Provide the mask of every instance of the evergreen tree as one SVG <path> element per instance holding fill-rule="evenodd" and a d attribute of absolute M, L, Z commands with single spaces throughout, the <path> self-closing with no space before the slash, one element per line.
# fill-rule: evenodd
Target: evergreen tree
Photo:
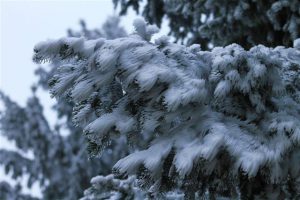
<path fill-rule="evenodd" d="M 186 46 L 172 43 L 165 36 L 158 39 L 154 43 L 150 42 L 151 36 L 159 30 L 156 26 L 148 25 L 140 18 L 133 22 L 137 33 L 114 40 L 99 39 L 89 40 L 82 38 L 66 38 L 38 43 L 35 47 L 33 60 L 38 63 L 45 61 L 50 61 L 60 66 L 59 70 L 55 72 L 50 82 L 52 96 L 68 98 L 74 102 L 74 117 L 76 123 L 84 128 L 84 133 L 91 146 L 92 154 L 97 155 L 115 139 L 126 135 L 129 143 L 136 144 L 142 138 L 147 144 L 137 145 L 139 149 L 118 161 L 114 167 L 115 173 L 126 176 L 133 174 L 137 175 L 139 187 L 145 188 L 154 195 L 175 189 L 182 189 L 187 200 L 208 195 L 212 199 L 223 197 L 246 199 L 260 198 L 265 199 L 300 199 L 300 168 L 298 164 L 300 155 L 299 147 L 300 137 L 300 90 L 299 80 L 300 58 L 300 40 L 294 40 L 293 48 L 281 47 L 271 48 L 259 45 L 247 50 L 236 44 L 214 48 L 210 51 L 202 51 L 199 45 Z"/>
<path fill-rule="evenodd" d="M 10 140 L 15 142 L 16 146 L 21 151 L 33 153 L 33 158 L 29 158 L 17 152 L 6 150 L 4 149 L 0 150 L 0 164 L 4 165 L 7 173 L 12 172 L 12 178 L 15 179 L 24 175 L 29 175 L 28 186 L 31 187 L 32 183 L 37 182 L 41 185 L 43 199 L 77 199 L 83 195 L 84 189 L 88 188 L 90 179 L 97 174 L 110 174 L 112 166 L 118 159 L 126 154 L 128 150 L 122 139 L 116 140 L 112 145 L 114 151 L 107 149 L 103 154 L 101 159 L 90 159 L 86 151 L 86 144 L 85 139 L 82 135 L 82 128 L 73 126 L 72 117 L 73 104 L 65 98 L 59 98 L 54 106 L 54 108 L 60 120 L 56 124 L 54 128 L 50 127 L 48 122 L 43 114 L 43 109 L 38 98 L 35 94 L 28 100 L 27 105 L 23 108 L 18 105 L 5 95 L 1 93 L 1 99 L 5 106 L 5 112 L 1 113 L 0 122 L 2 134 Z M 103 26 L 101 30 L 88 30 L 84 22 L 81 22 L 82 30 L 78 32 L 69 30 L 69 36 L 78 37 L 83 37 L 89 39 L 104 37 L 110 39 L 127 35 L 124 30 L 119 25 L 119 18 L 115 17 L 110 17 Z M 38 83 L 33 88 L 34 92 L 38 88 L 48 89 L 48 82 L 50 77 L 57 72 L 59 65 L 53 63 L 50 68 L 40 67 L 36 72 L 39 78 Z M 15 199 L 36 199 L 28 196 L 26 198 L 21 194 L 20 186 L 15 189 L 3 182 L 0 188 L 0 199 L 8 200 Z M 67 131 L 67 135 L 61 133 Z"/>
<path fill-rule="evenodd" d="M 203 48 L 207 48 L 208 43 L 214 46 L 224 46 L 236 43 L 248 49 L 255 45 L 261 44 L 273 47 L 281 45 L 288 46 L 292 46 L 293 40 L 297 39 L 300 35 L 300 0 L 269 0 L 265 1 L 251 0 L 148 0 L 144 1 L 136 0 L 113 0 L 116 8 L 119 4 L 121 9 L 120 14 L 124 15 L 130 7 L 139 12 L 142 5 L 146 2 L 142 10 L 142 13 L 146 20 L 160 26 L 164 17 L 168 19 L 170 30 L 170 34 L 179 40 L 186 41 L 190 44 L 196 43 L 201 44 Z"/>

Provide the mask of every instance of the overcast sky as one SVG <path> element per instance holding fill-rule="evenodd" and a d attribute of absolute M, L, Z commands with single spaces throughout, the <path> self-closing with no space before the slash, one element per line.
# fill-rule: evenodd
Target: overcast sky
<path fill-rule="evenodd" d="M 66 31 L 69 27 L 75 30 L 80 30 L 79 20 L 84 18 L 89 28 L 93 29 L 101 26 L 109 15 L 117 14 L 113 8 L 112 0 L 79 1 L 69 0 L 45 1 L 30 1 L 26 0 L 20 1 L 16 1 L 0 0 L 1 14 L 1 41 L 0 58 L 1 62 L 0 69 L 0 89 L 10 96 L 15 101 L 24 107 L 26 100 L 31 94 L 30 86 L 37 80 L 34 74 L 34 70 L 38 67 L 32 62 L 33 46 L 38 42 L 52 38 L 53 39 L 66 36 Z M 55 122 L 56 115 L 49 109 L 55 100 L 49 98 L 49 94 L 39 92 L 38 94 L 44 107 L 44 113 L 51 123 Z M 129 33 L 133 31 L 132 22 L 136 16 L 132 9 L 126 16 L 121 18 L 121 23 Z M 0 148 L 7 148 L 14 149 L 13 144 L 7 141 L 0 135 Z M 25 190 L 25 193 L 32 192 L 36 195 L 40 195 L 39 189 L 36 184 L 31 190 Z M 0 181 L 10 179 L 3 173 L 3 167 L 0 167 Z M 166 34 L 167 27 L 158 35 Z"/>

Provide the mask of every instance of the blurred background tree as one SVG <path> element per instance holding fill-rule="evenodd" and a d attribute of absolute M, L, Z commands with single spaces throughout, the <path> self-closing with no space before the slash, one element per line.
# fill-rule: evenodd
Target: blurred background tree
<path fill-rule="evenodd" d="M 40 184 L 43 196 L 43 199 L 77 199 L 83 195 L 83 190 L 89 187 L 90 178 L 98 174 L 107 174 L 111 172 L 111 168 L 116 161 L 127 153 L 128 149 L 121 138 L 110 147 L 114 147 L 114 151 L 107 149 L 103 154 L 101 159 L 90 159 L 86 150 L 86 143 L 84 137 L 82 137 L 82 129 L 73 125 L 72 118 L 72 109 L 74 105 L 65 98 L 58 98 L 52 109 L 57 113 L 58 119 L 55 127 L 50 127 L 49 123 L 43 113 L 43 107 L 35 93 L 36 89 L 41 89 L 45 90 L 49 89 L 48 83 L 49 79 L 58 69 L 57 65 L 53 64 L 48 66 L 48 68 L 40 67 L 36 70 L 36 74 L 39 78 L 38 82 L 32 87 L 33 95 L 28 101 L 26 107 L 21 107 L 1 92 L 1 101 L 4 103 L 5 111 L 1 113 L 0 121 L 1 133 L 9 140 L 14 142 L 20 151 L 34 155 L 30 158 L 18 152 L 0 149 L 0 164 L 4 165 L 6 173 L 12 173 L 13 180 L 25 175 L 29 175 L 28 188 L 36 181 Z M 126 32 L 119 24 L 119 17 L 109 17 L 100 29 L 89 30 L 83 20 L 80 21 L 81 31 L 68 30 L 68 37 L 83 37 L 87 39 L 92 39 L 103 37 L 110 39 L 126 36 Z M 0 194 L 6 194 L 0 199 L 31 199 L 27 194 L 26 198 L 21 192 L 20 185 L 15 190 L 3 181 L 0 188 Z"/>
<path fill-rule="evenodd" d="M 293 41 L 300 36 L 300 15 L 299 11 L 300 3 L 298 0 L 270 0 L 266 1 L 248 0 L 147 0 L 143 1 L 137 0 L 113 0 L 115 7 L 120 6 L 121 9 L 120 14 L 125 16 L 129 8 L 133 8 L 136 12 L 141 13 L 149 23 L 154 24 L 160 27 L 164 19 L 168 19 L 170 30 L 170 35 L 175 37 L 177 40 L 189 45 L 197 43 L 201 45 L 203 49 L 214 46 L 225 46 L 234 43 L 236 43 L 248 49 L 255 45 L 261 44 L 272 47 L 283 45 L 284 46 L 292 46 Z"/>

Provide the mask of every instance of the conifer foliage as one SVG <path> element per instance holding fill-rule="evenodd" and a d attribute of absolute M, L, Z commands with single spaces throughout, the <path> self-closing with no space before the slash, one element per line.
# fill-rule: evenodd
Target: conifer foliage
<path fill-rule="evenodd" d="M 186 41 L 190 44 L 198 43 L 202 44 L 205 49 L 209 43 L 215 46 L 224 46 L 236 43 L 248 49 L 255 45 L 262 44 L 274 47 L 279 45 L 292 46 L 294 40 L 300 37 L 300 4 L 299 0 L 268 0 L 264 1 L 254 0 L 148 0 L 144 1 L 136 0 L 113 0 L 116 7 L 120 6 L 121 10 L 120 14 L 126 14 L 127 10 L 131 7 L 138 12 L 142 10 L 143 16 L 150 22 L 160 26 L 164 18 L 168 19 L 170 30 L 170 34 L 179 40 Z"/>
<path fill-rule="evenodd" d="M 184 192 L 186 200 L 207 195 L 211 198 L 222 197 L 249 199 L 257 197 L 265 199 L 299 198 L 300 165 L 297 164 L 300 158 L 300 86 L 299 82 L 300 58 L 300 40 L 295 40 L 293 47 L 280 47 L 273 48 L 259 45 L 247 50 L 235 43 L 224 47 L 215 47 L 210 51 L 201 50 L 199 45 L 186 46 L 169 42 L 167 37 L 163 36 L 154 42 L 150 42 L 152 35 L 158 32 L 158 27 L 148 24 L 142 19 L 133 21 L 136 32 L 126 37 L 110 40 L 101 38 L 92 40 L 72 37 L 42 42 L 35 46 L 33 60 L 38 63 L 48 61 L 60 66 L 50 81 L 50 89 L 53 96 L 67 98 L 74 102 L 74 122 L 84 128 L 84 133 L 89 142 L 92 155 L 97 155 L 118 138 L 126 136 L 127 142 L 137 146 L 138 150 L 119 160 L 114 166 L 115 174 L 126 176 L 136 174 L 140 188 L 144 188 L 154 195 L 179 188 Z M 140 144 L 141 138 L 146 144 Z"/>
<path fill-rule="evenodd" d="M 137 187 L 135 177 L 130 177 L 124 180 L 121 180 L 116 178 L 111 174 L 112 175 L 105 176 L 101 176 L 101 175 L 94 177 L 91 179 L 92 187 L 88 189 L 84 192 L 84 197 L 79 200 L 96 200 L 109 199 L 113 199 L 122 200 L 120 199 L 129 200 L 135 200 L 144 199 L 145 195 L 142 190 Z"/>

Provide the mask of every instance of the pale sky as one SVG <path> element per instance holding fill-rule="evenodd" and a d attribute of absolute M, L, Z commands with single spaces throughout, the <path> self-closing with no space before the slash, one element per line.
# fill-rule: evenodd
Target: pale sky
<path fill-rule="evenodd" d="M 31 60 L 33 52 L 33 46 L 38 42 L 52 38 L 53 39 L 66 36 L 66 29 L 71 28 L 74 30 L 80 30 L 79 19 L 83 19 L 86 21 L 88 28 L 94 29 L 101 26 L 109 15 L 117 14 L 113 8 L 112 0 L 98 0 L 90 1 L 86 0 L 80 1 L 76 0 L 36 1 L 16 1 L 0 0 L 1 13 L 0 50 L 0 58 L 1 62 L 0 69 L 0 89 L 21 105 L 24 106 L 27 98 L 31 95 L 30 87 L 37 79 L 34 75 L 34 71 L 37 67 Z M 56 115 L 49 109 L 55 100 L 49 98 L 49 93 L 37 93 L 41 97 L 41 101 L 44 106 L 44 113 L 51 123 L 55 122 Z M 127 15 L 121 18 L 121 23 L 130 34 L 133 29 L 131 24 L 136 17 L 135 13 L 131 10 Z M 0 136 L 0 148 L 7 148 L 14 149 L 13 144 L 9 142 Z M 38 185 L 34 185 L 33 189 L 25 189 L 25 193 L 29 192 L 34 194 L 40 196 Z M 4 175 L 3 167 L 0 167 L 0 180 L 9 180 L 8 176 Z M 167 34 L 167 27 L 165 26 L 159 35 Z"/>

